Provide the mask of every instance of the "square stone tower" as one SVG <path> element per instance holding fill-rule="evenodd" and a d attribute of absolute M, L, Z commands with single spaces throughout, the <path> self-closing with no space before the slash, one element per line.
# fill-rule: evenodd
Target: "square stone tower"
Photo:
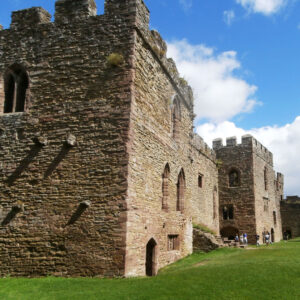
<path fill-rule="evenodd" d="M 273 155 L 266 148 L 250 135 L 242 136 L 242 143 L 238 145 L 236 137 L 227 138 L 226 146 L 223 146 L 222 139 L 216 139 L 213 143 L 213 147 L 216 152 L 219 166 L 219 173 L 220 229 L 222 237 L 227 237 L 231 239 L 237 234 L 247 233 L 249 242 L 254 244 L 256 240 L 255 236 L 259 235 L 262 243 L 266 231 L 270 233 L 273 241 L 280 241 L 282 237 L 280 210 L 280 200 L 283 194 L 283 175 L 279 173 L 275 174 L 273 167 Z"/>
<path fill-rule="evenodd" d="M 0 30 L 0 260 L 0 275 L 25 276 L 57 275 L 68 276 L 124 276 L 155 275 L 158 269 L 192 252 L 192 223 L 203 223 L 219 233 L 218 200 L 218 177 L 214 152 L 193 131 L 193 94 L 187 83 L 179 76 L 174 62 L 166 57 L 166 44 L 157 31 L 149 31 L 149 11 L 142 0 L 105 0 L 105 14 L 97 16 L 95 0 L 57 0 L 54 23 L 48 12 L 39 7 L 14 12 L 10 29 Z"/>

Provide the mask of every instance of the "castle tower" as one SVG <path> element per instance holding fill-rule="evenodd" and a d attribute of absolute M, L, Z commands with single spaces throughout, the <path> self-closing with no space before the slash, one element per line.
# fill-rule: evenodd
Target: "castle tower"
<path fill-rule="evenodd" d="M 279 203 L 283 188 L 283 175 L 276 175 L 273 169 L 273 155 L 266 148 L 250 135 L 246 135 L 242 137 L 242 144 L 237 144 L 236 137 L 227 138 L 226 142 L 226 146 L 223 146 L 222 140 L 218 139 L 213 142 L 217 157 L 220 162 L 219 175 L 220 227 L 221 235 L 228 238 L 233 239 L 236 234 L 247 233 L 250 243 L 255 243 L 255 236 L 259 235 L 262 242 L 264 233 L 268 231 L 272 236 L 274 241 L 278 241 L 282 238 L 280 208 Z"/>

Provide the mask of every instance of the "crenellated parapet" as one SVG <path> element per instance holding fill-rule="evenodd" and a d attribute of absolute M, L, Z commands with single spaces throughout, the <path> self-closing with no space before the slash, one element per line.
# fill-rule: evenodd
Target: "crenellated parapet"
<path fill-rule="evenodd" d="M 103 16 L 97 16 L 97 9 L 95 0 L 57 0 L 55 4 L 55 26 L 68 26 L 77 25 L 88 20 L 92 17 L 99 17 L 99 22 L 104 19 L 109 22 L 104 22 L 103 26 L 107 26 L 107 23 L 112 22 L 121 26 L 126 23 L 127 27 L 135 28 L 142 37 L 155 57 L 159 62 L 163 70 L 169 78 L 177 92 L 183 103 L 191 111 L 191 117 L 194 118 L 193 111 L 193 92 L 187 81 L 180 76 L 174 61 L 166 56 L 167 52 L 167 44 L 156 30 L 149 30 L 149 24 L 150 14 L 148 9 L 143 0 L 105 0 L 105 12 Z M 22 31 L 27 28 L 38 28 L 39 25 L 44 24 L 51 23 L 51 14 L 41 7 L 34 7 L 27 9 L 13 12 L 11 25 L 10 29 Z"/>
<path fill-rule="evenodd" d="M 12 15 L 12 19 L 10 28 L 14 30 L 23 30 L 26 28 L 34 28 L 38 25 L 43 24 L 50 23 L 51 19 L 51 14 L 47 11 L 41 7 L 33 7 L 31 8 L 13 12 Z"/>
<path fill-rule="evenodd" d="M 215 160 L 216 158 L 216 156 L 215 151 L 210 148 L 206 142 L 205 144 L 205 142 L 202 137 L 201 137 L 197 134 L 194 133 L 193 135 L 192 142 L 192 146 L 198 151 L 212 160 Z"/>
<path fill-rule="evenodd" d="M 66 24 L 87 19 L 92 16 L 96 16 L 97 12 L 97 9 L 96 4 L 94 0 L 58 0 L 55 4 L 55 22 L 58 23 Z"/>
<path fill-rule="evenodd" d="M 242 136 L 242 140 L 241 144 L 237 144 L 237 139 L 234 135 L 234 137 L 228 137 L 226 140 L 226 145 L 223 145 L 223 140 L 222 138 L 218 138 L 213 141 L 213 148 L 214 150 L 218 150 L 224 148 L 237 147 L 252 148 L 253 152 L 254 153 L 260 157 L 267 163 L 273 166 L 273 154 L 264 146 L 259 142 L 251 135 L 247 134 L 247 135 Z"/>

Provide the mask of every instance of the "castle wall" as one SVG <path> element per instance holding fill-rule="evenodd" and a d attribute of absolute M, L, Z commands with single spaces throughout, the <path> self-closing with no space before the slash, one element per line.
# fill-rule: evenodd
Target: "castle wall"
<path fill-rule="evenodd" d="M 0 31 L 0 75 L 1 81 L 7 68 L 15 63 L 23 65 L 28 73 L 30 90 L 27 100 L 27 112 L 3 114 L 4 82 L 0 82 L 0 268 L 0 275 L 24 276 L 57 275 L 87 276 L 100 275 L 111 276 L 124 274 L 126 216 L 127 166 L 128 162 L 127 147 L 130 111 L 132 75 L 130 71 L 133 46 L 131 23 L 118 14 L 118 18 L 112 18 L 114 6 L 102 16 L 95 16 L 94 7 L 84 7 L 78 10 L 76 21 L 72 22 L 71 6 L 64 10 L 62 5 L 70 5 L 71 1 L 60 0 L 57 7 L 55 23 L 50 23 L 50 15 L 39 7 L 14 13 L 11 29 Z M 109 66 L 106 58 L 113 52 L 121 53 L 126 61 L 119 67 Z M 92 0 L 82 2 L 92 5 Z M 81 5 L 79 0 L 74 5 Z"/>
<path fill-rule="evenodd" d="M 192 222 L 202 222 L 218 231 L 218 218 L 213 219 L 213 194 L 214 186 L 217 186 L 217 172 L 211 150 L 207 149 L 207 156 L 203 155 L 205 145 L 192 146 L 193 137 L 192 128 L 193 121 L 192 110 L 192 99 L 189 93 L 189 87 L 180 84 L 173 65 L 173 75 L 167 66 L 172 64 L 164 56 L 165 45 L 157 32 L 137 32 L 136 34 L 135 63 L 135 87 L 131 123 L 131 143 L 129 163 L 128 221 L 127 230 L 126 275 L 130 276 L 145 275 L 146 247 L 149 240 L 153 238 L 157 244 L 156 249 L 157 254 L 155 260 L 156 270 L 185 256 L 192 252 Z M 176 210 L 178 174 L 184 169 L 185 185 L 184 208 L 183 212 Z M 174 101 L 179 95 L 181 119 L 179 125 L 178 136 L 173 137 L 173 129 L 172 112 L 174 108 Z M 170 176 L 168 180 L 168 188 L 167 209 L 162 207 L 162 195 L 163 173 L 167 163 L 170 168 Z M 178 235 L 179 245 L 177 249 L 169 249 L 168 242 L 168 235 Z M 198 173 L 204 174 L 204 183 L 201 192 L 198 187 Z M 215 195 L 217 207 L 218 199 Z"/>
<path fill-rule="evenodd" d="M 281 214 L 282 222 L 282 231 L 288 233 L 290 238 L 300 237 L 300 198 L 296 196 L 291 196 L 286 199 L 280 203 Z"/>
<path fill-rule="evenodd" d="M 253 158 L 254 178 L 255 200 L 256 229 L 256 230 L 262 242 L 263 240 L 263 232 L 269 232 L 270 234 L 274 231 L 273 241 L 277 242 L 282 239 L 281 218 L 280 209 L 280 202 L 279 195 L 282 194 L 283 184 L 282 182 L 277 192 L 277 178 L 273 168 L 273 161 L 272 154 L 254 138 L 248 140 L 253 146 Z M 266 182 L 265 179 L 265 169 L 266 171 Z"/>
<path fill-rule="evenodd" d="M 221 235 L 225 237 L 229 237 L 233 238 L 236 233 L 240 234 L 247 233 L 249 242 L 251 243 L 255 242 L 256 225 L 254 189 L 253 166 L 253 156 L 252 147 L 248 145 L 245 141 L 240 144 L 236 145 L 236 138 L 228 139 L 225 147 L 221 144 L 217 145 L 214 141 L 214 146 L 219 164 L 219 193 L 220 209 L 219 213 L 220 221 L 220 227 Z M 230 186 L 229 181 L 229 174 L 232 170 L 236 170 L 239 174 L 239 183 L 235 186 Z M 227 206 L 228 210 L 231 205 L 233 208 L 233 219 L 223 219 L 223 208 Z"/>
<path fill-rule="evenodd" d="M 242 144 L 237 144 L 235 137 L 227 139 L 227 143 L 225 147 L 220 140 L 215 140 L 214 145 L 220 164 L 219 173 L 220 205 L 220 227 L 221 232 L 226 231 L 232 233 L 239 231 L 239 234 L 246 232 L 250 243 L 255 243 L 257 233 L 262 243 L 263 239 L 263 233 L 273 233 L 273 237 L 276 242 L 282 240 L 281 219 L 279 205 L 283 192 L 283 175 L 279 173 L 275 174 L 273 167 L 273 155 L 266 148 L 250 135 L 246 135 L 242 137 Z M 239 174 L 239 183 L 235 186 L 230 186 L 230 182 L 229 175 L 232 170 L 236 170 Z M 233 207 L 234 215 L 233 219 L 224 219 L 223 214 L 223 207 Z"/>

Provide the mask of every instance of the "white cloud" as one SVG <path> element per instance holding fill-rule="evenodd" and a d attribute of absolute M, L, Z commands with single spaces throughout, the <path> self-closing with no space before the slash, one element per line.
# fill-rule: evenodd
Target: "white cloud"
<path fill-rule="evenodd" d="M 207 123 L 199 126 L 196 129 L 197 133 L 204 138 L 207 142 L 211 142 L 213 139 L 221 137 L 223 138 L 225 143 L 225 137 L 236 136 L 240 139 L 241 136 L 245 134 L 251 134 L 274 154 L 274 164 L 276 171 L 282 172 L 285 176 L 285 190 L 288 195 L 300 194 L 299 178 L 300 162 L 300 157 L 299 153 L 300 145 L 300 116 L 298 116 L 293 123 L 285 125 L 281 127 L 275 126 L 269 126 L 260 128 L 252 129 L 248 131 L 237 127 L 234 123 L 226 121 L 218 124 Z"/>
<path fill-rule="evenodd" d="M 215 122 L 221 122 L 230 119 L 238 114 L 251 111 L 258 103 L 255 98 L 255 94 L 257 87 L 248 83 L 234 74 L 236 70 L 241 68 L 241 65 L 237 58 L 236 52 L 232 51 L 224 52 L 220 54 L 216 54 L 213 48 L 206 47 L 205 45 L 191 45 L 185 40 L 171 42 L 168 45 L 168 55 L 174 59 L 180 72 L 193 88 L 195 99 L 195 112 L 198 119 L 205 118 Z"/>
<path fill-rule="evenodd" d="M 179 0 L 179 2 L 182 6 L 185 11 L 189 10 L 191 8 L 193 4 L 193 0 Z"/>
<path fill-rule="evenodd" d="M 260 13 L 266 15 L 270 15 L 276 13 L 285 6 L 288 2 L 288 0 L 236 0 L 236 3 L 240 4 L 251 13 Z"/>
<path fill-rule="evenodd" d="M 225 23 L 229 26 L 231 25 L 235 17 L 235 12 L 232 10 L 227 10 L 223 12 L 223 19 Z"/>

